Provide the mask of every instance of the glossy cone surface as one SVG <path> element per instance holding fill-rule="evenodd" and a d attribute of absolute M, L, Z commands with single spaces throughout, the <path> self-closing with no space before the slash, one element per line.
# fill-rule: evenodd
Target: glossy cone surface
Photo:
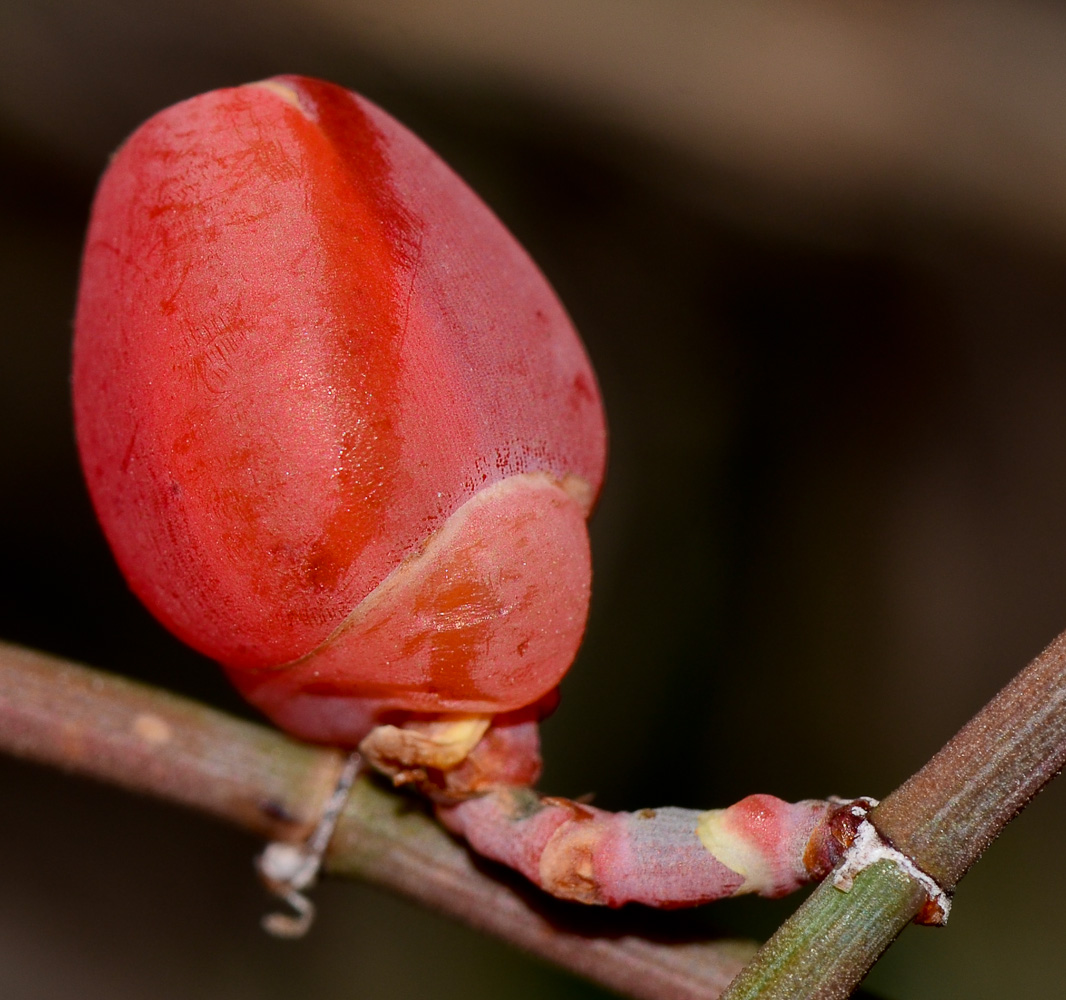
<path fill-rule="evenodd" d="M 223 663 L 248 695 L 288 727 L 316 739 L 356 738 L 357 715 L 390 709 L 499 711 L 530 704 L 557 684 L 577 649 L 587 609 L 589 570 L 584 519 L 602 481 L 606 436 L 597 385 L 580 341 L 542 275 L 494 216 L 428 148 L 379 109 L 334 85 L 298 78 L 280 79 L 197 97 L 158 114 L 126 141 L 103 178 L 92 213 L 78 306 L 74 383 L 78 441 L 94 503 L 121 566 L 137 595 L 181 638 Z"/>

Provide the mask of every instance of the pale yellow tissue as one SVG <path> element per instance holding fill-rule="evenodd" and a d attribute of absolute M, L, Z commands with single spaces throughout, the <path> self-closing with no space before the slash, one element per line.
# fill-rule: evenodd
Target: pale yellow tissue
<path fill-rule="evenodd" d="M 410 767 L 430 767 L 446 769 L 456 766 L 464 760 L 484 735 L 492 718 L 486 715 L 471 715 L 447 720 L 412 720 L 402 726 L 383 725 L 375 728 L 363 741 L 360 749 L 372 760 L 388 760 Z"/>
<path fill-rule="evenodd" d="M 744 883 L 736 890 L 735 895 L 759 891 L 772 883 L 772 873 L 763 852 L 733 828 L 729 821 L 728 810 L 718 809 L 704 812 L 698 817 L 697 834 L 704 847 L 721 863 L 744 878 Z"/>

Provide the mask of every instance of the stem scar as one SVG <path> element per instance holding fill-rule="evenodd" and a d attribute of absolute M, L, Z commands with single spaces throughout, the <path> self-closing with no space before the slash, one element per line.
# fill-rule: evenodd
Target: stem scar
<path fill-rule="evenodd" d="M 850 891 L 856 877 L 864 870 L 881 861 L 890 861 L 925 890 L 927 900 L 914 919 L 916 923 L 935 926 L 945 925 L 951 910 L 951 896 L 933 877 L 923 870 L 908 856 L 894 847 L 877 829 L 868 817 L 868 810 L 875 804 L 871 799 L 870 803 L 858 802 L 852 804 L 850 811 L 859 820 L 852 842 L 845 852 L 843 862 L 833 875 L 833 885 L 844 892 Z"/>

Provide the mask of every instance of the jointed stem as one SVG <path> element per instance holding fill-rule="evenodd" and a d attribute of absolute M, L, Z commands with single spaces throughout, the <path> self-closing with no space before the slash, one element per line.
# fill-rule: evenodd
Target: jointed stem
<path fill-rule="evenodd" d="M 336 782 L 345 755 L 333 750 L 300 744 L 275 731 L 235 719 L 182 698 L 56 658 L 0 643 L 0 750 L 127 787 L 205 811 L 270 840 L 301 841 L 310 833 Z M 408 798 L 386 790 L 365 777 L 357 780 L 332 840 L 326 866 L 330 872 L 358 877 L 392 889 L 627 995 L 648 1000 L 713 1000 L 751 955 L 754 946 L 736 941 L 665 944 L 625 932 L 625 922 L 607 921 L 603 912 L 550 904 L 487 874 L 475 865 L 469 853 Z"/>
<path fill-rule="evenodd" d="M 842 806 L 818 799 L 791 804 L 769 795 L 751 795 L 727 809 L 705 811 L 668 807 L 628 812 L 609 812 L 569 800 L 542 796 L 529 788 L 500 788 L 482 796 L 437 809 L 444 824 L 464 837 L 478 853 L 508 865 L 557 898 L 617 907 L 632 902 L 671 909 L 696 905 L 750 892 L 777 898 L 823 877 L 841 855 L 844 846 L 832 836 Z"/>
<path fill-rule="evenodd" d="M 1061 634 L 946 744 L 930 761 L 871 812 L 871 819 L 881 832 L 950 891 L 1008 823 L 1066 764 L 1066 633 Z"/>
<path fill-rule="evenodd" d="M 298 744 L 282 735 L 141 685 L 0 643 L 0 749 L 191 805 L 270 838 L 297 841 L 307 835 L 334 785 L 344 757 L 335 751 Z M 712 1000 L 738 968 L 743 949 L 735 944 L 664 945 L 633 937 L 594 936 L 579 930 L 580 918 L 568 910 L 566 929 L 548 916 L 551 905 L 533 905 L 519 892 L 477 870 L 468 854 L 423 813 L 364 778 L 356 782 L 327 857 L 329 870 L 359 876 L 395 889 L 629 995 L 651 999 Z M 949 891 L 1001 829 L 1066 763 L 1066 634 L 1062 635 L 919 772 L 870 814 L 870 820 L 892 843 Z M 771 940 L 725 994 L 730 998 L 841 998 L 847 996 L 895 935 L 926 903 L 925 893 L 898 865 L 883 861 L 862 871 L 847 894 L 826 880 Z M 590 928 L 603 919 L 590 913 Z"/>
<path fill-rule="evenodd" d="M 949 892 L 1012 818 L 1066 765 L 1066 632 L 1054 640 L 918 772 L 872 811 L 869 819 L 885 838 Z M 827 879 L 769 941 L 722 998 L 735 1000 L 758 997 L 762 1000 L 826 999 L 847 997 L 894 938 L 926 904 L 925 893 L 895 865 L 883 863 L 866 870 L 845 895 Z"/>
<path fill-rule="evenodd" d="M 882 862 L 860 873 L 849 892 L 844 894 L 827 878 L 760 950 L 755 959 L 733 982 L 721 1000 L 826 1000 L 847 997 L 873 964 L 925 903 L 925 892 L 891 862 Z"/>
<path fill-rule="evenodd" d="M 776 898 L 822 878 L 839 860 L 856 826 L 850 803 L 814 799 L 791 804 L 770 795 L 751 795 L 727 808 L 701 811 L 671 807 L 646 808 L 635 812 L 609 812 L 581 802 L 541 794 L 532 787 L 541 774 L 537 711 L 522 710 L 494 717 L 412 717 L 374 728 L 359 746 L 365 762 L 401 785 L 413 786 L 436 803 L 438 816 L 447 828 L 463 837 L 477 853 L 515 869 L 556 898 L 616 907 L 631 903 L 670 909 L 693 906 L 748 892 Z"/>

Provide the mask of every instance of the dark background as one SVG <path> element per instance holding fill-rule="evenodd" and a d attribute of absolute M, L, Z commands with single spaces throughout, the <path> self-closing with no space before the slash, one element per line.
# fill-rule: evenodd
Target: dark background
<path fill-rule="evenodd" d="M 830 794 L 887 794 L 1066 624 L 1066 15 L 1039 2 L 880 4 L 650 0 L 544 0 L 535 4 L 342 0 L 156 2 L 0 0 L 0 635 L 245 712 L 216 669 L 166 636 L 127 594 L 97 531 L 81 484 L 69 425 L 68 354 L 81 237 L 95 180 L 120 140 L 154 110 L 203 90 L 288 71 L 324 76 L 367 94 L 433 144 L 503 217 L 550 276 L 582 331 L 603 385 L 612 433 L 611 473 L 593 529 L 597 574 L 589 638 L 545 730 L 547 791 L 572 795 L 593 791 L 605 808 L 725 805 L 755 790 L 796 798 Z M 255 842 L 201 817 L 13 761 L 1 760 L 0 997 L 214 997 L 593 997 L 599 992 L 407 903 L 355 884 L 328 883 L 317 891 L 321 919 L 305 942 L 275 943 L 257 929 L 266 902 L 250 871 Z M 1058 994 L 1063 978 L 1066 792 L 1054 786 L 1006 833 L 963 884 L 946 930 L 909 929 L 868 981 L 877 994 L 905 999 Z M 765 936 L 796 904 L 745 899 L 712 906 L 696 918 L 711 933 Z"/>

